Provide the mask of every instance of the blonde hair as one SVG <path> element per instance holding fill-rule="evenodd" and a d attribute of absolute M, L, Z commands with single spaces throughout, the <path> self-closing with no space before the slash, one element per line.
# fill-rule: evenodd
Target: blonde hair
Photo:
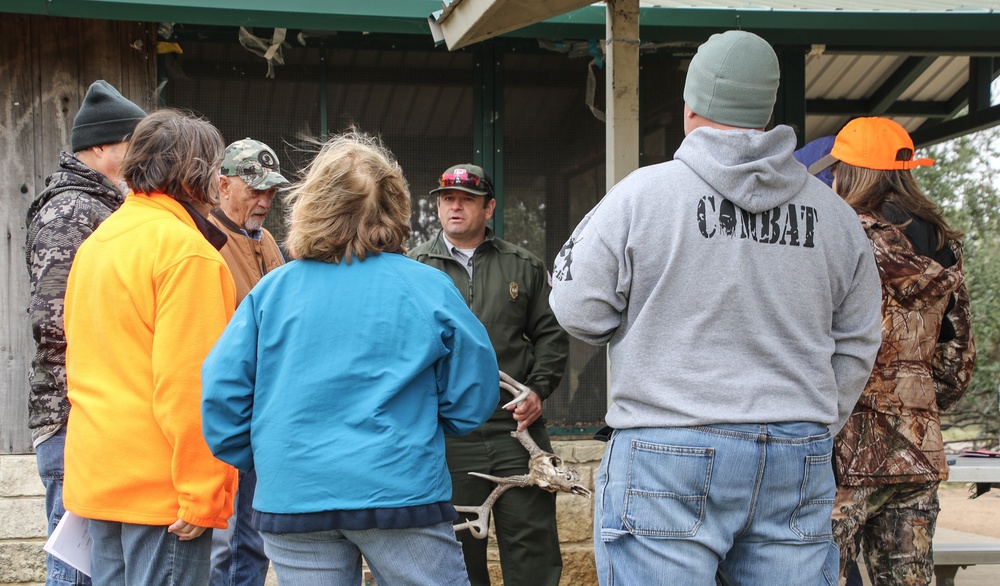
<path fill-rule="evenodd" d="M 410 194 L 408 184 L 395 158 L 378 137 L 352 130 L 329 139 L 307 168 L 305 177 L 283 197 L 290 209 L 286 245 L 292 257 L 338 263 L 344 258 L 349 264 L 352 256 L 364 261 L 367 255 L 384 252 L 405 253 L 404 245 L 410 235 Z"/>
<path fill-rule="evenodd" d="M 964 235 L 948 225 L 939 207 L 925 196 L 909 170 L 878 170 L 860 167 L 839 161 L 836 165 L 836 190 L 843 199 L 856 210 L 872 215 L 879 219 L 888 223 L 882 212 L 883 206 L 888 203 L 893 205 L 910 215 L 919 217 L 931 224 L 935 234 L 936 250 L 940 250 L 949 240 L 960 240 Z M 909 220 L 896 227 L 902 228 L 909 224 Z"/>

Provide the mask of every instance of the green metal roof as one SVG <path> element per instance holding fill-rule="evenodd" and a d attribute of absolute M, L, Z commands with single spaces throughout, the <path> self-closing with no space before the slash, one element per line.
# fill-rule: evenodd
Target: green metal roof
<path fill-rule="evenodd" d="M 982 0 L 947 1 L 933 0 L 885 1 L 840 0 L 836 2 L 785 0 L 746 3 L 711 0 L 641 0 L 640 33 L 644 42 L 701 42 L 712 33 L 734 27 L 754 31 L 776 45 L 824 44 L 831 48 L 848 47 L 857 50 L 883 51 L 894 48 L 909 49 L 919 47 L 938 53 L 952 51 L 964 54 L 975 52 L 1000 54 L 1000 3 Z M 19 12 L 54 16 L 255 27 L 280 27 L 317 30 L 422 34 L 430 34 L 426 17 L 443 6 L 440 0 L 2 0 L 0 12 Z M 605 7 L 602 2 L 508 34 L 517 37 L 574 38 L 602 38 L 605 33 Z"/>
<path fill-rule="evenodd" d="M 395 33 L 430 34 L 426 19 L 429 14 L 441 6 L 440 0 L 158 0 L 3 0 L 0 4 L 0 12 L 13 12 L 54 16 L 152 22 L 173 22 L 202 25 L 217 25 Z"/>
<path fill-rule="evenodd" d="M 953 50 L 967 54 L 973 50 L 1000 54 L 1000 11 L 983 8 L 969 11 L 956 9 L 958 3 L 937 2 L 938 11 L 891 10 L 903 2 L 870 2 L 869 5 L 887 8 L 869 10 L 803 9 L 787 10 L 755 4 L 728 8 L 703 7 L 701 3 L 659 2 L 656 7 L 644 2 L 640 15 L 640 35 L 642 40 L 652 42 L 675 41 L 703 42 L 711 33 L 736 28 L 753 31 L 776 45 L 823 44 L 833 47 L 869 48 L 879 50 L 895 47 L 920 47 L 937 52 Z M 603 38 L 605 11 L 604 6 L 590 6 L 517 31 L 519 36 L 578 38 Z M 774 2 L 776 6 L 791 2 Z"/>

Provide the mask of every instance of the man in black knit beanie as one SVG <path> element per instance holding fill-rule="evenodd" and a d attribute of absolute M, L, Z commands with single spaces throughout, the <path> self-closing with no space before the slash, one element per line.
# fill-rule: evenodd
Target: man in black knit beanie
<path fill-rule="evenodd" d="M 26 260 L 30 276 L 31 292 L 29 311 L 37 350 L 30 374 L 29 419 L 40 475 L 46 490 L 46 511 L 50 535 L 64 513 L 62 498 L 65 428 L 70 406 L 67 396 L 65 363 L 66 345 L 63 327 L 63 302 L 68 274 L 77 250 L 82 243 L 124 200 L 126 191 L 120 170 L 130 136 L 146 112 L 123 96 L 103 79 L 90 85 L 74 121 L 71 136 L 71 151 L 60 153 L 59 167 L 46 181 L 46 187 L 31 204 L 27 216 Z M 90 584 L 89 577 L 49 554 L 47 561 L 47 585 Z"/>

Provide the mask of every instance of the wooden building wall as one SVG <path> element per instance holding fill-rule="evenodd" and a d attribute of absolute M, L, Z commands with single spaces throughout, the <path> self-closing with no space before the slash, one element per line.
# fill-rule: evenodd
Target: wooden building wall
<path fill-rule="evenodd" d="M 43 188 L 45 179 L 56 167 L 60 150 L 69 150 L 72 121 L 91 82 L 103 78 L 148 112 L 156 105 L 156 24 L 148 23 L 56 18 L 32 15 L 0 14 L 0 201 L 0 339 L 0 454 L 31 452 L 30 432 L 27 428 L 27 376 L 34 349 L 27 312 L 29 289 L 24 253 L 26 232 L 25 215 L 32 199 Z"/>

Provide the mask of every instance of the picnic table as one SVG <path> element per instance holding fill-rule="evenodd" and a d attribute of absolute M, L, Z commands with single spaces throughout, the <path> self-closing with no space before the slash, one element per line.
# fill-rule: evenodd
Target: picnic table
<path fill-rule="evenodd" d="M 980 564 L 1000 564 L 1000 540 L 989 537 L 940 528 L 936 532 L 933 546 L 936 586 L 954 586 L 955 578 L 959 568 Z M 955 458 L 949 458 L 948 463 L 951 471 L 947 482 L 954 483 L 960 482 L 976 484 L 977 497 L 993 488 L 1000 489 L 1000 457 L 961 455 Z"/>

